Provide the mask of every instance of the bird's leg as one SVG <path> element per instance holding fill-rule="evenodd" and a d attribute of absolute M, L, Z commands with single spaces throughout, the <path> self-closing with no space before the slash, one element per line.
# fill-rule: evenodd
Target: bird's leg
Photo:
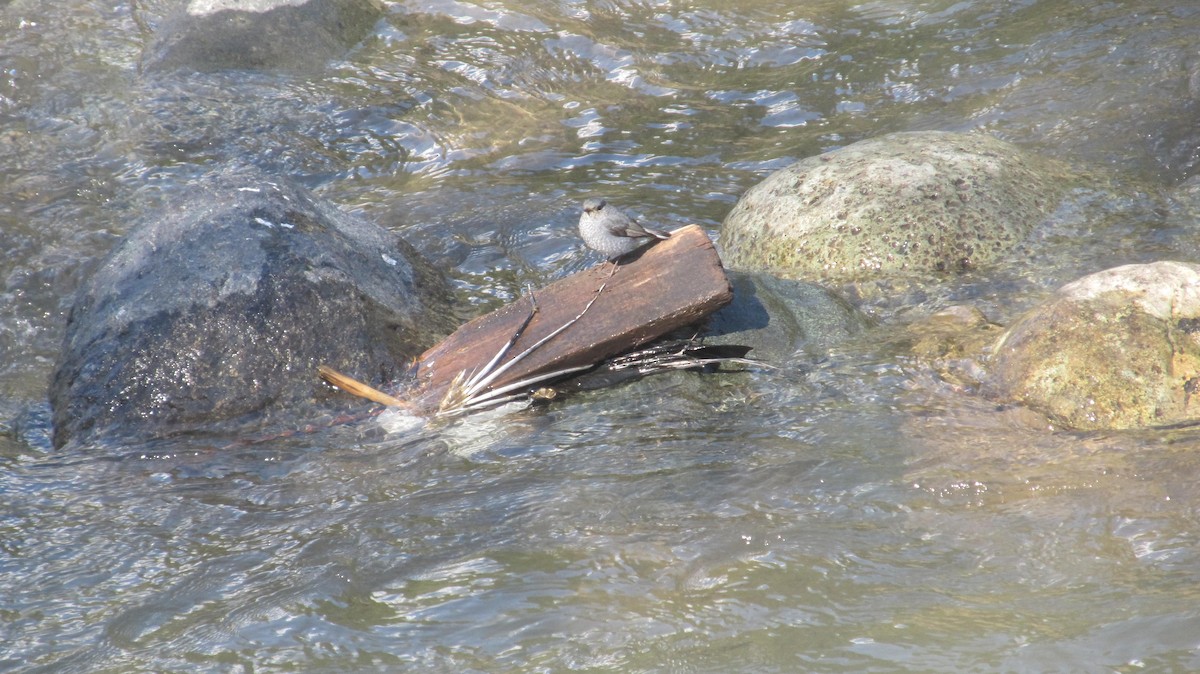
<path fill-rule="evenodd" d="M 610 269 L 608 276 L 607 275 L 606 280 L 611 279 L 615 274 L 620 265 L 619 258 L 615 258 L 610 260 L 609 259 Z"/>

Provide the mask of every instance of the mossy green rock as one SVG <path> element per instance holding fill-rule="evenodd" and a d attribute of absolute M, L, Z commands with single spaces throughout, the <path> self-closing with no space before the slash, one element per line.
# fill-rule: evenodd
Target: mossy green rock
<path fill-rule="evenodd" d="M 1064 186 L 1066 171 L 1054 162 L 1027 155 L 1014 146 L 982 134 L 911 131 L 861 142 L 797 163 L 776 172 L 745 193 L 723 222 L 720 241 L 725 262 L 731 267 L 772 273 L 787 278 L 853 280 L 903 271 L 951 271 L 989 263 L 1003 256 L 1053 209 Z"/>
<path fill-rule="evenodd" d="M 1049 416 L 1058 424 L 1077 429 L 1123 429 L 1197 421 L 1200 413 L 1200 265 L 1172 262 L 1117 267 L 1084 277 L 1061 288 L 1053 299 L 1020 318 L 996 343 L 985 393 L 996 399 L 1020 402 Z"/>

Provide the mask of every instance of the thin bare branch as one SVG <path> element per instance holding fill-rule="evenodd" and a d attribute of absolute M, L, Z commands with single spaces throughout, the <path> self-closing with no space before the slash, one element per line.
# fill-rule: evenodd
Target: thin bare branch
<path fill-rule="evenodd" d="M 413 406 L 406 402 L 341 373 L 325 365 L 320 365 L 317 369 L 318 373 L 322 380 L 348 393 L 383 405 L 393 407 L 409 408 Z"/>

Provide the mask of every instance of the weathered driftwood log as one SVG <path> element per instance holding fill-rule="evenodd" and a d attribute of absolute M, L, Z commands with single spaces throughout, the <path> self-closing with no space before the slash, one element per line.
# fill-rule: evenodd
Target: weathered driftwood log
<path fill-rule="evenodd" d="M 603 264 L 563 279 L 535 292 L 533 302 L 527 296 L 467 323 L 418 359 L 416 393 L 404 396 L 421 408 L 436 409 L 460 373 L 472 374 L 483 370 L 515 333 L 521 335 L 503 360 L 508 361 L 574 319 L 579 319 L 488 384 L 489 390 L 563 369 L 593 365 L 693 323 L 731 302 L 733 292 L 711 241 L 700 227 L 693 225 L 675 231 L 670 238 L 642 251 L 635 259 L 625 259 L 610 277 L 611 264 Z M 536 303 L 536 312 L 530 321 L 530 311 Z"/>

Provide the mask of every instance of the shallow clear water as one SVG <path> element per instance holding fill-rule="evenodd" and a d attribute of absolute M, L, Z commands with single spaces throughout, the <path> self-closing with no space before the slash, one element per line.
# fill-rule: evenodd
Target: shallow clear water
<path fill-rule="evenodd" d="M 1166 258 L 1200 260 L 1189 220 L 1174 217 L 1168 191 L 1196 170 L 1197 8 L 1194 3 L 992 2 L 464 2 L 428 0 L 395 3 L 365 42 L 319 76 L 260 74 L 138 75 L 139 54 L 173 3 L 11 2 L 0 6 L 0 288 L 0 671 L 845 671 L 1186 671 L 1200 669 L 1196 430 L 1087 434 L 1060 431 L 1022 409 L 1002 408 L 959 390 L 886 338 L 897 327 L 950 303 L 972 302 L 1002 324 L 1065 280 L 1115 264 Z M 982 130 L 1105 176 L 1109 182 L 1079 193 L 1003 267 L 861 294 L 883 328 L 821 356 L 743 374 L 661 376 L 527 410 L 502 410 L 428 425 L 391 414 L 245 448 L 173 443 L 86 453 L 49 449 L 45 392 L 73 288 L 134 220 L 221 162 L 251 162 L 304 181 L 323 196 L 401 233 L 451 272 L 465 301 L 483 309 L 592 263 L 573 233 L 579 200 L 600 193 L 667 228 L 696 221 L 719 238 L 719 223 L 739 194 L 776 166 L 863 138 L 909 129 Z"/>

